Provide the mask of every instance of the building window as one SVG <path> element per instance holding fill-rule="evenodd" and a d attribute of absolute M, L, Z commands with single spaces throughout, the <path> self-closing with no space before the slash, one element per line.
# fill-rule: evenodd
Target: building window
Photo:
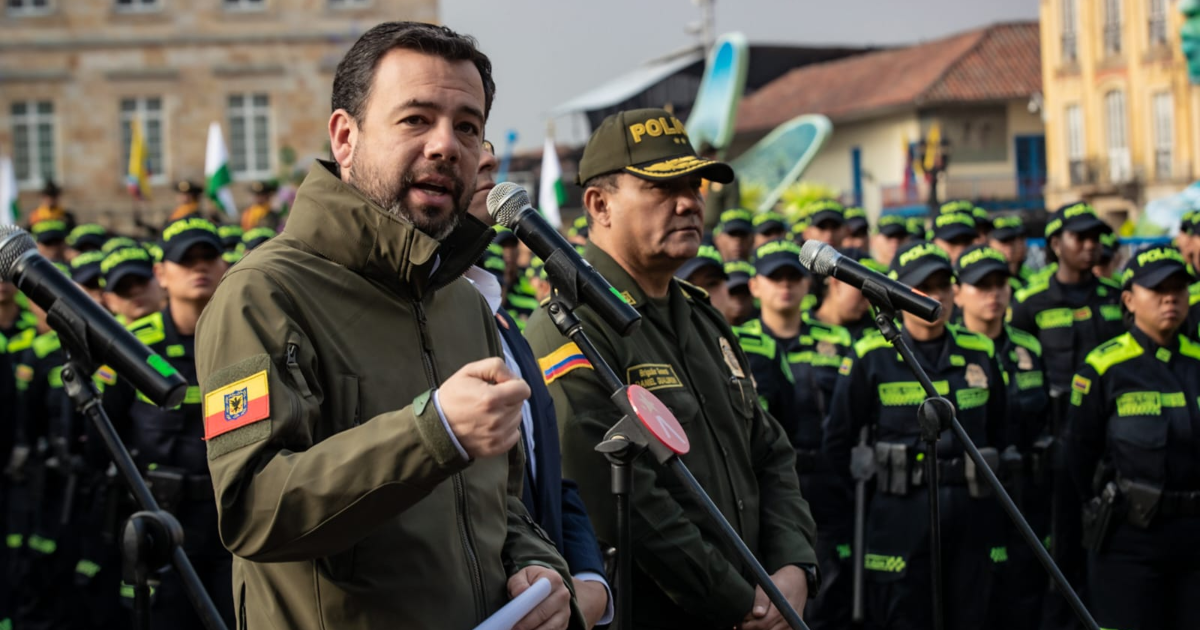
<path fill-rule="evenodd" d="M 1061 0 L 1061 7 L 1062 11 L 1061 20 L 1062 54 L 1062 62 L 1067 63 L 1074 63 L 1077 59 L 1077 37 L 1076 33 L 1077 15 L 1077 0 Z"/>
<path fill-rule="evenodd" d="M 1106 54 L 1110 56 L 1120 54 L 1122 48 L 1121 35 L 1121 0 L 1104 0 L 1105 11 L 1104 12 L 1104 24 L 1103 28 L 1104 50 Z"/>
<path fill-rule="evenodd" d="M 1127 128 L 1125 98 L 1123 92 L 1115 90 L 1108 92 L 1105 96 L 1106 124 L 1109 168 L 1108 169 L 1109 177 L 1113 183 L 1122 183 L 1128 181 L 1132 175 L 1132 168 L 1127 139 Z"/>
<path fill-rule="evenodd" d="M 15 17 L 46 15 L 53 11 L 52 0 L 6 0 L 7 15 Z"/>
<path fill-rule="evenodd" d="M 260 11 L 265 8 L 266 0 L 222 0 L 223 7 L 227 10 L 232 11 Z"/>
<path fill-rule="evenodd" d="M 120 106 L 121 150 L 122 159 L 119 165 L 119 172 L 122 177 L 128 174 L 132 135 L 132 124 L 135 119 L 140 121 L 146 149 L 146 163 L 149 169 L 150 183 L 161 184 L 167 182 L 163 153 L 164 117 L 161 97 L 121 98 Z"/>
<path fill-rule="evenodd" d="M 120 13 L 133 13 L 156 12 L 161 10 L 162 6 L 161 0 L 115 0 L 115 8 Z"/>
<path fill-rule="evenodd" d="M 1166 8 L 1167 0 L 1149 0 L 1148 22 L 1149 36 L 1149 42 L 1151 46 L 1162 45 L 1167 44 L 1167 21 Z"/>
<path fill-rule="evenodd" d="M 1152 98 L 1152 108 L 1154 139 L 1155 173 L 1158 179 L 1170 179 L 1172 172 L 1174 129 L 1174 110 L 1171 92 L 1160 92 L 1154 94 Z"/>
<path fill-rule="evenodd" d="M 328 0 L 328 3 L 331 8 L 362 8 L 370 6 L 372 4 L 372 0 Z"/>
<path fill-rule="evenodd" d="M 46 180 L 56 179 L 54 103 L 50 101 L 13 102 L 10 109 L 12 123 L 14 171 L 20 187 L 34 188 L 42 186 Z"/>
<path fill-rule="evenodd" d="M 229 96 L 228 101 L 231 153 L 230 164 L 234 177 L 241 179 L 263 179 L 271 177 L 270 160 L 269 96 L 261 94 L 237 94 Z"/>
<path fill-rule="evenodd" d="M 1066 115 L 1067 153 L 1069 164 L 1070 181 L 1072 185 L 1080 185 L 1086 183 L 1088 179 L 1087 167 L 1085 163 L 1084 129 L 1081 106 L 1077 105 L 1071 105 L 1066 108 Z"/>

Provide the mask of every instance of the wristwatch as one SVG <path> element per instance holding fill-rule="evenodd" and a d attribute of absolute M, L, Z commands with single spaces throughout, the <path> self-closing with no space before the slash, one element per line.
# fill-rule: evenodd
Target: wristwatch
<path fill-rule="evenodd" d="M 810 601 L 815 597 L 819 590 L 821 585 L 821 577 L 817 565 L 813 564 L 796 564 L 797 567 L 803 570 L 806 576 L 808 592 L 807 597 Z"/>

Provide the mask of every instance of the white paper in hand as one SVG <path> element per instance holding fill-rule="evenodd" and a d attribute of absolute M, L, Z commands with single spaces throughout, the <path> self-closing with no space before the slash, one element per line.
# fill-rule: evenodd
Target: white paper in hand
<path fill-rule="evenodd" d="M 551 594 L 551 585 L 547 578 L 540 578 L 527 589 L 474 629 L 477 630 L 510 630 Z"/>

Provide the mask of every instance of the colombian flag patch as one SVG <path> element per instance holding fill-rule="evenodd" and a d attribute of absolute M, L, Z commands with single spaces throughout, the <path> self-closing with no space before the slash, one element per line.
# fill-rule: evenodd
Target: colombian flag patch
<path fill-rule="evenodd" d="M 544 381 L 547 385 L 576 369 L 581 368 L 593 369 L 589 362 L 574 342 L 569 342 L 546 356 L 538 360 L 540 368 L 543 372 Z"/>
<path fill-rule="evenodd" d="M 268 380 L 266 370 L 220 388 L 207 394 L 204 398 L 205 428 L 205 439 L 208 440 L 239 428 L 268 418 L 270 414 Z"/>

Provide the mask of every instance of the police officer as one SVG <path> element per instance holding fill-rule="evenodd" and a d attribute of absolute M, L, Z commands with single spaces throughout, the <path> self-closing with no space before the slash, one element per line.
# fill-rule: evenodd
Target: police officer
<path fill-rule="evenodd" d="M 255 249 L 277 235 L 276 231 L 272 228 L 268 227 L 258 227 L 245 232 L 242 236 L 242 245 L 240 250 L 243 255 Z"/>
<path fill-rule="evenodd" d="M 842 239 L 842 248 L 853 248 L 869 253 L 871 249 L 870 236 L 870 225 L 865 210 L 859 206 L 845 208 L 845 222 L 846 236 Z"/>
<path fill-rule="evenodd" d="M 1031 281 L 1027 287 L 1017 293 L 1011 316 L 1011 326 L 1034 335 L 1042 344 L 1046 379 L 1051 400 L 1051 431 L 1055 439 L 1061 439 L 1065 419 L 1067 398 L 1072 375 L 1091 350 L 1124 331 L 1119 303 L 1120 286 L 1110 280 L 1096 277 L 1092 271 L 1100 256 L 1099 237 L 1107 228 L 1088 203 L 1065 205 L 1053 214 L 1045 229 L 1048 261 L 1058 264 L 1052 273 Z M 1079 544 L 1081 536 L 1078 507 L 1080 499 L 1065 472 L 1059 448 L 1053 455 L 1054 485 L 1051 548 L 1064 574 L 1077 589 L 1083 586 L 1084 553 Z M 1047 599 L 1047 622 L 1064 626 L 1074 623 L 1062 597 Z"/>
<path fill-rule="evenodd" d="M 1200 356 L 1200 346 L 1179 333 L 1187 309 L 1187 285 L 1192 279 L 1181 254 L 1172 247 L 1158 246 L 1134 254 L 1123 274 L 1122 307 L 1132 323 L 1129 332 L 1110 340 L 1091 351 L 1072 381 L 1066 440 L 1068 467 L 1082 497 L 1093 497 L 1084 508 L 1085 540 L 1089 548 L 1089 586 L 1091 609 L 1099 625 L 1110 628 L 1179 630 L 1200 627 L 1200 514 Z"/>
<path fill-rule="evenodd" d="M 921 441 L 917 412 L 926 394 L 889 342 L 880 335 L 863 337 L 843 361 L 825 427 L 823 448 L 836 470 L 849 477 L 852 450 L 865 426 L 875 454 L 877 487 L 866 521 L 865 575 L 865 608 L 868 628 L 932 628 L 931 610 L 928 489 L 924 487 L 925 444 Z M 931 242 L 914 242 L 901 249 L 892 265 L 893 277 L 942 302 L 942 318 L 932 323 L 903 312 L 902 335 L 940 393 L 955 405 L 959 421 L 982 452 L 995 454 L 1005 446 L 1006 390 L 991 339 L 945 323 L 952 303 L 952 269 L 949 255 Z M 990 588 L 990 552 L 995 546 L 999 509 L 949 429 L 938 440 L 945 612 L 946 628 L 978 628 L 984 625 Z"/>
<path fill-rule="evenodd" d="M 1032 335 L 1005 324 L 1005 316 L 1012 296 L 1010 262 L 1002 252 L 987 246 L 977 245 L 966 250 L 955 265 L 955 303 L 960 308 L 965 329 L 984 335 L 993 341 L 1001 365 L 1006 373 L 1008 407 L 1007 440 L 1009 446 L 998 473 L 1033 529 L 1041 537 L 1048 535 L 1050 499 L 1046 460 L 1048 397 L 1045 385 L 1041 345 Z M 1010 522 L 1004 521 L 1004 542 L 990 556 L 993 563 L 995 584 L 987 622 L 991 628 L 1035 628 L 1039 622 L 1046 583 L 1035 557 Z"/>
<path fill-rule="evenodd" d="M 809 320 L 832 326 L 841 327 L 849 331 L 852 339 L 856 341 L 866 335 L 879 333 L 874 323 L 869 302 L 861 290 L 831 276 L 817 279 L 824 287 L 822 300 L 817 307 L 806 314 Z M 865 251 L 852 248 L 842 248 L 839 252 L 844 256 L 858 262 L 864 266 L 877 272 L 887 274 L 887 268 L 873 259 Z"/>
<path fill-rule="evenodd" d="M 251 183 L 250 188 L 254 203 L 242 212 L 240 223 L 243 231 L 249 231 L 258 227 L 268 227 L 275 229 L 278 225 L 278 216 L 271 204 L 271 200 L 278 187 L 272 182 L 264 181 L 256 181 Z"/>
<path fill-rule="evenodd" d="M 101 264 L 101 282 L 103 303 L 118 321 L 127 324 L 147 316 L 162 309 L 166 297 L 154 273 L 154 261 L 152 255 L 144 248 L 136 244 L 131 247 L 120 248 L 106 255 Z"/>
<path fill-rule="evenodd" d="M 66 238 L 68 260 L 79 254 L 100 250 L 108 238 L 108 232 L 104 227 L 98 224 L 81 224 L 72 229 Z"/>
<path fill-rule="evenodd" d="M 682 265 L 674 275 L 679 279 L 699 287 L 708 293 L 712 305 L 726 317 L 736 307 L 730 303 L 728 284 L 729 278 L 724 269 L 724 262 L 715 247 L 710 245 L 702 245 L 699 249 L 696 256 Z"/>
<path fill-rule="evenodd" d="M 993 228 L 988 237 L 988 245 L 1003 254 L 1008 262 L 1010 275 L 1009 280 L 1014 292 L 1025 287 L 1029 277 L 1033 274 L 1033 270 L 1025 264 L 1028 250 L 1026 239 L 1027 234 L 1023 220 L 1020 215 L 1009 215 L 996 218 L 993 223 Z"/>
<path fill-rule="evenodd" d="M 790 227 L 786 219 L 780 214 L 773 212 L 763 212 L 755 215 L 753 220 L 754 232 L 754 247 L 756 248 L 767 242 L 787 238 L 790 232 Z"/>
<path fill-rule="evenodd" d="M 1117 234 L 1110 227 L 1100 235 L 1100 253 L 1099 260 L 1093 271 L 1094 275 L 1101 278 L 1107 278 L 1116 281 L 1123 259 L 1120 248 L 1121 243 Z"/>
<path fill-rule="evenodd" d="M 845 209 L 838 201 L 828 199 L 811 202 L 801 209 L 802 220 L 797 222 L 796 227 L 800 228 L 799 237 L 800 242 L 814 240 L 828 244 L 834 247 L 841 247 L 841 242 L 845 235 Z"/>
<path fill-rule="evenodd" d="M 747 210 L 736 208 L 720 212 L 720 220 L 713 233 L 713 243 L 725 261 L 743 260 L 748 262 L 754 246 L 753 214 Z"/>
<path fill-rule="evenodd" d="M 737 326 L 757 316 L 758 310 L 749 288 L 749 280 L 755 273 L 755 267 L 744 259 L 724 262 L 724 271 L 728 279 L 726 284 L 729 297 L 727 307 L 721 307 L 715 304 L 731 326 Z"/>
<path fill-rule="evenodd" d="M 673 411 L 692 443 L 686 463 L 797 611 L 818 591 L 813 521 L 798 488 L 793 450 L 780 424 L 760 408 L 749 366 L 736 338 L 701 289 L 678 282 L 672 274 L 699 251 L 702 219 L 701 180 L 731 182 L 734 173 L 727 165 L 699 158 L 692 150 L 682 123 L 660 108 L 615 113 L 600 124 L 585 148 L 578 175 L 592 231 L 585 257 L 643 317 L 639 329 L 622 338 L 586 305 L 576 311 L 601 355 L 626 384 L 646 386 Z M 778 627 L 783 618 L 717 536 L 709 517 L 660 467 L 645 457 L 633 461 L 631 504 L 635 628 L 685 629 L 726 628 L 739 624 L 746 629 Z M 593 449 L 620 418 L 608 392 L 575 345 L 560 334 L 543 307 L 532 316 L 526 334 L 543 370 L 561 425 L 564 476 L 577 481 L 601 542 L 619 543 L 605 459 Z M 647 125 L 661 130 L 666 120 L 673 133 L 644 134 Z"/>
<path fill-rule="evenodd" d="M 66 241 L 68 230 L 66 222 L 57 220 L 44 220 L 32 225 L 31 231 L 36 240 L 38 253 L 52 262 L 65 262 L 67 247 Z"/>
<path fill-rule="evenodd" d="M 231 557 L 218 538 L 216 512 L 204 443 L 204 421 L 194 359 L 194 331 L 201 313 L 211 297 L 226 267 L 221 257 L 223 249 L 215 226 L 203 218 L 193 217 L 170 223 L 163 233 L 164 261 L 153 266 L 155 277 L 168 296 L 168 306 L 133 322 L 127 327 L 144 343 L 170 363 L 190 384 L 184 402 L 174 409 L 161 410 L 122 379 L 104 391 L 104 404 L 141 468 L 159 504 L 174 515 L 185 529 L 184 549 L 217 607 L 230 625 L 233 619 Z M 161 582 L 154 595 L 152 622 L 156 628 L 199 628 L 203 627 L 190 604 L 180 579 L 172 569 L 160 574 Z M 110 255 L 110 259 L 133 250 L 120 250 Z"/>
<path fill-rule="evenodd" d="M 0 474 L 0 533 L 4 538 L 4 544 L 0 546 L 0 625 L 12 627 L 13 594 L 15 589 L 11 579 L 11 560 L 12 550 L 9 545 L 10 535 L 17 533 L 10 528 L 9 515 L 11 496 L 10 479 L 8 474 Z M 0 334 L 0 408 L 9 409 L 17 408 L 13 371 L 7 351 L 7 340 Z M 0 428 L 0 464 L 7 473 L 9 467 L 15 435 L 15 426 L 11 423 L 4 423 Z"/>
<path fill-rule="evenodd" d="M 816 549 L 823 579 L 821 593 L 810 600 L 807 617 L 811 628 L 845 628 L 851 623 L 851 584 L 852 488 L 841 475 L 836 474 L 821 452 L 821 432 L 843 357 L 851 352 L 852 335 L 844 328 L 814 320 L 800 308 L 812 279 L 806 268 L 799 262 L 800 247 L 791 241 L 774 241 L 757 248 L 754 255 L 756 275 L 750 279 L 751 292 L 761 303 L 761 316 L 734 330 L 749 360 L 761 396 L 778 387 L 789 399 L 768 408 L 786 430 L 796 453 L 796 468 L 804 497 L 810 502 L 819 533 Z M 779 381 L 778 359 L 785 361 L 791 377 L 785 382 Z"/>
<path fill-rule="evenodd" d="M 911 238 L 907 225 L 907 220 L 903 215 L 891 213 L 881 215 L 877 224 L 876 233 L 874 237 L 871 252 L 875 260 L 886 267 L 891 264 L 897 250 Z"/>
<path fill-rule="evenodd" d="M 948 253 L 952 262 L 957 260 L 964 250 L 974 244 L 978 238 L 977 226 L 975 220 L 969 212 L 950 211 L 943 211 L 934 218 L 934 226 L 932 230 L 932 241 Z"/>
<path fill-rule="evenodd" d="M 200 197 L 204 189 L 200 184 L 186 180 L 182 180 L 175 183 L 176 201 L 176 206 L 172 211 L 168 220 L 168 224 L 182 219 L 200 215 Z"/>

